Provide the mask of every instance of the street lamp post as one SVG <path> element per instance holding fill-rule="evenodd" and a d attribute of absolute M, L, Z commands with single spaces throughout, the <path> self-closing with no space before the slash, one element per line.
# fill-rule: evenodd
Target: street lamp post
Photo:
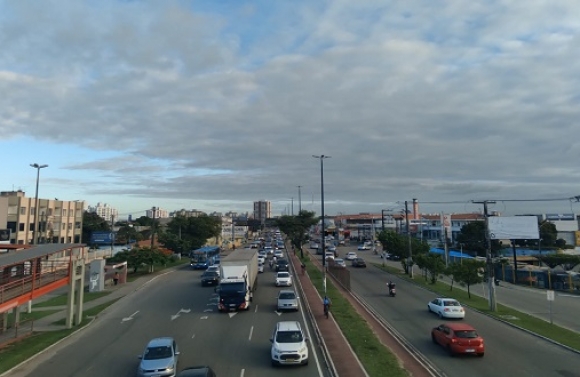
<path fill-rule="evenodd" d="M 326 297 L 326 268 L 325 247 L 325 225 L 324 220 L 325 222 L 324 213 L 324 167 L 323 163 L 324 159 L 330 158 L 330 156 L 322 155 L 317 156 L 316 154 L 311 156 L 315 158 L 320 159 L 321 189 L 321 225 L 322 229 L 321 236 L 322 260 L 323 271 L 324 275 L 324 292 Z"/>
<path fill-rule="evenodd" d="M 301 205 L 301 187 L 303 187 L 299 185 L 297 186 L 298 188 L 298 194 L 299 214 L 302 210 Z"/>
<path fill-rule="evenodd" d="M 48 167 L 48 165 L 46 164 L 41 165 L 37 163 L 30 164 L 30 166 L 38 170 L 37 171 L 36 183 L 35 200 L 35 206 L 34 221 L 34 225 L 33 244 L 36 245 L 38 244 L 38 238 L 39 234 L 38 227 L 39 199 L 38 195 L 39 187 L 39 179 L 40 169 Z"/>

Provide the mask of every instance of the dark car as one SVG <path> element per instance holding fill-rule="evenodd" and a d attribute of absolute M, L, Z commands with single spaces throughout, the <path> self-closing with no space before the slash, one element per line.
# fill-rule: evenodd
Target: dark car
<path fill-rule="evenodd" d="M 289 264 L 287 259 L 281 258 L 276 261 L 276 270 L 277 272 L 282 271 L 289 271 Z"/>
<path fill-rule="evenodd" d="M 192 367 L 189 367 L 184 369 L 176 375 L 178 376 L 176 377 L 216 377 L 216 375 L 212 368 L 208 366 L 196 366 Z"/>
<path fill-rule="evenodd" d="M 220 275 L 218 272 L 214 271 L 206 271 L 202 274 L 201 279 L 201 285 L 204 286 L 210 286 L 208 285 L 216 286 L 219 284 L 220 280 Z"/>
<path fill-rule="evenodd" d="M 352 260 L 352 266 L 355 267 L 360 267 L 364 268 L 366 267 L 366 263 L 363 258 L 356 258 Z"/>

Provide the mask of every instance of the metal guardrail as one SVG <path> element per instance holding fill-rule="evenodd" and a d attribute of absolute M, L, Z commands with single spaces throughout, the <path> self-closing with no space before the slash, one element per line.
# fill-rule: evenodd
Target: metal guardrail
<path fill-rule="evenodd" d="M 31 319 L 22 321 L 12 327 L 9 327 L 3 330 L 3 324 L 0 320 L 0 349 L 12 343 L 32 334 L 34 330 L 34 321 Z"/>

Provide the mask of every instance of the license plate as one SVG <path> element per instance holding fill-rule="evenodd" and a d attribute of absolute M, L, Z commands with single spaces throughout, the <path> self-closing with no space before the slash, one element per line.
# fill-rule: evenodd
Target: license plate
<path fill-rule="evenodd" d="M 472 353 L 476 351 L 473 349 L 466 349 L 465 352 L 470 353 Z"/>

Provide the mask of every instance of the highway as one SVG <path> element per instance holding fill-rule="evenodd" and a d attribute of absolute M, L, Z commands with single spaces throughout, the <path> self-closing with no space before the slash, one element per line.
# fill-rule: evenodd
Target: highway
<path fill-rule="evenodd" d="M 445 375 L 450 377 L 461 376 L 564 376 L 580 376 L 580 357 L 574 353 L 485 316 L 467 309 L 465 322 L 474 326 L 485 340 L 486 353 L 484 358 L 462 357 L 451 357 L 439 346 L 432 343 L 430 337 L 430 330 L 442 322 L 438 317 L 427 311 L 427 302 L 433 299 L 435 295 L 395 276 L 382 271 L 370 265 L 365 269 L 355 269 L 348 267 L 351 272 L 351 289 L 390 324 Z M 397 298 L 388 297 L 386 290 L 386 283 L 390 279 L 397 284 Z M 371 251 L 357 251 L 359 255 L 369 262 L 377 258 Z M 349 251 L 355 251 L 357 247 L 341 247 L 338 252 L 342 257 Z"/>
<path fill-rule="evenodd" d="M 258 288 L 249 312 L 221 313 L 217 312 L 217 296 L 211 287 L 201 287 L 199 277 L 202 271 L 193 271 L 185 268 L 164 274 L 118 302 L 97 318 L 95 322 L 54 348 L 21 367 L 11 375 L 15 377 L 24 376 L 81 376 L 85 377 L 110 376 L 135 376 L 139 361 L 137 357 L 150 339 L 162 336 L 171 336 L 175 338 L 180 349 L 179 370 L 191 365 L 210 365 L 219 376 L 248 376 L 267 377 L 273 374 L 270 358 L 270 338 L 276 322 L 283 320 L 297 320 L 305 324 L 304 312 L 276 313 L 276 296 L 279 289 L 274 286 L 274 273 L 268 270 L 258 276 Z M 275 369 L 276 376 L 325 376 L 325 368 L 318 363 L 322 360 L 318 352 L 318 346 L 308 325 L 309 349 L 309 365 Z"/>

